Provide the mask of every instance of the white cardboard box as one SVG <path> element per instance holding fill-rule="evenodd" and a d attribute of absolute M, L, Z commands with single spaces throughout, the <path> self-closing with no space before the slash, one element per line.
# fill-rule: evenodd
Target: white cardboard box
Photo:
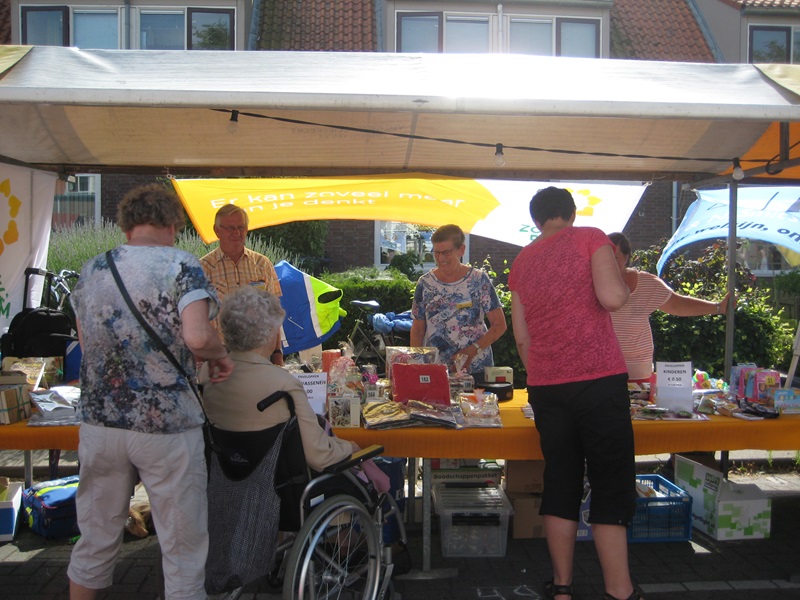
<path fill-rule="evenodd" d="M 14 539 L 16 525 L 21 504 L 22 488 L 22 483 L 16 482 L 9 483 L 7 500 L 0 502 L 0 542 L 10 541 Z"/>
<path fill-rule="evenodd" d="M 676 454 L 675 461 L 675 483 L 693 497 L 692 509 L 693 527 L 717 540 L 757 539 L 770 538 L 771 512 L 771 500 L 754 484 L 737 484 L 724 480 L 721 472 Z"/>

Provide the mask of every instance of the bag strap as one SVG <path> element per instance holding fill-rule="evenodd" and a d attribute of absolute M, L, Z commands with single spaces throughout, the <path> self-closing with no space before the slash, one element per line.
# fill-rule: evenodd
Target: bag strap
<path fill-rule="evenodd" d="M 203 413 L 206 425 L 210 423 L 204 407 L 202 403 L 200 393 L 195 384 L 184 368 L 171 351 L 146 320 L 134 304 L 121 278 L 112 255 L 112 251 L 110 250 L 105 254 L 109 268 L 122 296 L 133 315 L 158 348 L 188 382 L 196 397 Z"/>

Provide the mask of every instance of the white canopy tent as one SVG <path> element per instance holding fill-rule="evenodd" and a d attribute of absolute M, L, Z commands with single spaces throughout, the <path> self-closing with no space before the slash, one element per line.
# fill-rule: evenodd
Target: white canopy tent
<path fill-rule="evenodd" d="M 422 172 L 477 178 L 651 181 L 657 179 L 696 182 L 722 176 L 729 183 L 734 160 L 739 158 L 747 176 L 800 181 L 800 150 L 793 145 L 800 137 L 800 65 L 701 64 L 510 55 L 260 52 L 79 50 L 75 48 L 0 46 L 0 162 L 59 172 L 120 172 L 203 175 L 215 177 L 343 175 Z M 733 184 L 730 222 L 735 223 L 735 188 Z"/>
<path fill-rule="evenodd" d="M 673 63 L 502 55 L 275 52 L 108 51 L 71 48 L 0 46 L 0 159 L 60 172 L 145 172 L 221 176 L 345 175 L 410 171 L 508 179 L 601 179 L 698 181 L 725 172 L 778 123 L 800 120 L 800 68 L 783 64 L 772 79 L 754 65 Z M 742 167 L 757 169 L 780 152 L 777 134 L 769 134 L 771 156 L 754 157 Z M 501 144 L 505 166 L 495 165 L 496 144 Z"/>

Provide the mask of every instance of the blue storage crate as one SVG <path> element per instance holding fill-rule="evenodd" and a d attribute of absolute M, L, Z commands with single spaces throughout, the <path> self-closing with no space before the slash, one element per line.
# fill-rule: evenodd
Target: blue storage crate
<path fill-rule="evenodd" d="M 628 542 L 682 542 L 691 540 L 692 520 L 692 497 L 680 488 L 659 475 L 636 475 L 637 483 L 651 488 L 664 495 L 657 497 L 638 497 L 636 501 L 636 510 L 631 526 L 628 530 Z"/>

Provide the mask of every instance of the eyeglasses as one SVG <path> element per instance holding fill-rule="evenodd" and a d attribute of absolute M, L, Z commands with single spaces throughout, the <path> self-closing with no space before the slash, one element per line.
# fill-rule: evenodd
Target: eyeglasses
<path fill-rule="evenodd" d="M 227 226 L 219 225 L 218 227 L 228 233 L 238 232 L 243 234 L 247 233 L 248 229 L 247 226 Z"/>
<path fill-rule="evenodd" d="M 454 248 L 450 248 L 452 249 L 438 251 L 434 249 L 433 253 L 435 257 L 448 257 L 454 252 L 458 249 Z"/>

